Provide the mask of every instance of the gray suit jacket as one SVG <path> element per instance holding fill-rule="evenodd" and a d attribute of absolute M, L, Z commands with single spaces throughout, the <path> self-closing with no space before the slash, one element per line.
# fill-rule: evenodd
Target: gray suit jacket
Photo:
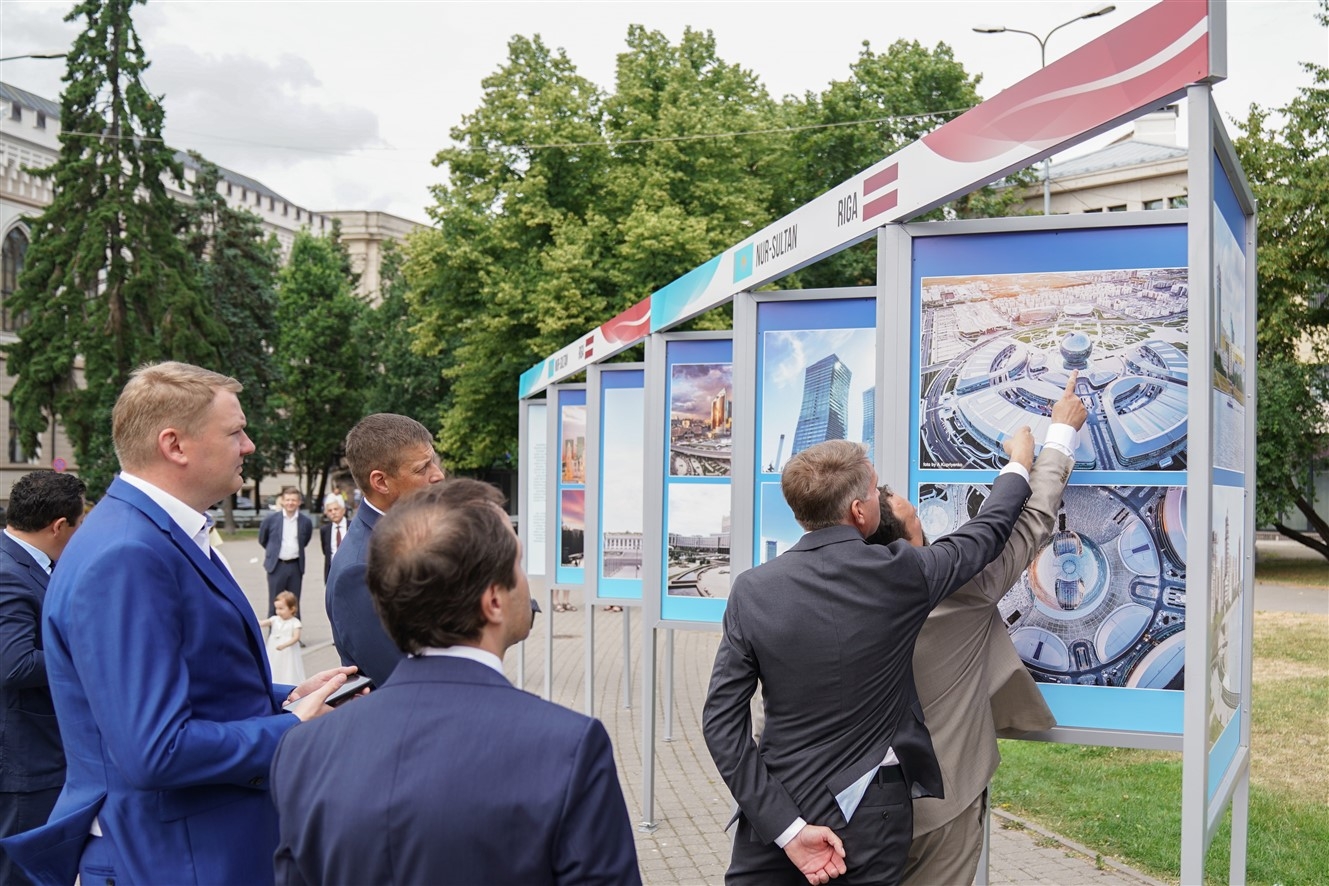
<path fill-rule="evenodd" d="M 999 555 L 1030 489 L 1018 474 L 1000 476 L 983 511 L 960 530 L 923 549 L 901 542 L 885 547 L 867 544 L 854 527 L 845 525 L 809 532 L 784 555 L 739 575 L 731 592 L 703 715 L 703 736 L 723 778 L 759 837 L 769 844 L 800 815 L 809 822 L 842 829 L 847 823 L 834 797 L 880 764 L 911 697 L 907 683 L 915 639 L 929 611 Z M 759 748 L 752 739 L 749 701 L 760 679 L 765 696 L 766 724 Z M 906 779 L 915 780 L 906 760 Z"/>
<path fill-rule="evenodd" d="M 985 790 L 1000 761 L 997 743 L 998 729 L 1019 733 L 1050 728 L 1056 723 L 1043 697 L 1019 657 L 995 605 L 1013 585 L 1052 532 L 1058 507 L 1072 468 L 1071 458 L 1045 447 L 1031 471 L 1031 494 L 1004 550 L 994 562 L 933 610 L 919 635 L 914 655 L 914 675 L 945 786 L 944 797 L 927 797 L 914 800 L 914 836 L 921 836 L 947 824 L 966 809 Z"/>

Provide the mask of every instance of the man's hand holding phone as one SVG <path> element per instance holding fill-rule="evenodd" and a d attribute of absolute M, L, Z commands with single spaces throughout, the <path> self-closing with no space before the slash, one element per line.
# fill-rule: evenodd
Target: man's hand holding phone
<path fill-rule="evenodd" d="M 282 709 L 295 715 L 303 722 L 330 712 L 333 706 L 358 694 L 367 694 L 372 683 L 369 678 L 356 675 L 357 667 L 347 666 L 325 670 L 308 679 L 292 692 Z"/>

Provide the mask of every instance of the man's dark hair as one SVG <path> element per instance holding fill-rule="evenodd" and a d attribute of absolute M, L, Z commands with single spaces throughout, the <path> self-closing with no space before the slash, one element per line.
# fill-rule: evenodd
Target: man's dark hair
<path fill-rule="evenodd" d="M 44 529 L 57 519 L 63 517 L 72 524 L 77 524 L 84 511 L 85 483 L 75 475 L 47 470 L 39 470 L 23 476 L 12 487 L 6 521 L 9 527 L 18 531 L 35 532 Z"/>
<path fill-rule="evenodd" d="M 377 524 L 370 540 L 366 581 L 376 609 L 390 637 L 402 651 L 413 654 L 426 647 L 444 647 L 477 640 L 485 624 L 479 601 L 493 583 L 505 588 L 516 587 L 518 540 L 505 513 L 499 508 L 503 496 L 491 485 L 468 479 L 453 479 L 407 494 Z"/>
<path fill-rule="evenodd" d="M 881 485 L 878 489 L 879 495 L 881 519 L 878 527 L 865 541 L 870 544 L 888 545 L 898 540 L 907 540 L 906 528 L 901 520 L 895 514 L 890 502 L 891 498 L 895 495 L 888 485 Z"/>
<path fill-rule="evenodd" d="M 433 447 L 433 439 L 428 430 L 416 420 L 403 415 L 388 413 L 376 413 L 365 417 L 350 430 L 345 441 L 345 455 L 348 466 L 357 485 L 365 494 L 370 491 L 369 477 L 373 470 L 380 470 L 389 475 L 395 475 L 399 472 L 408 449 L 422 445 Z"/>

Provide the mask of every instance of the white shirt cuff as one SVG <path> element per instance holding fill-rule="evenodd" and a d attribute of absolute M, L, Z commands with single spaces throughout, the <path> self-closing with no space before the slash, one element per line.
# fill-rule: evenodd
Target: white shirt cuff
<path fill-rule="evenodd" d="M 1049 426 L 1044 444 L 1045 447 L 1049 446 L 1073 459 L 1078 431 L 1070 425 L 1062 423 L 1054 423 Z"/>
<path fill-rule="evenodd" d="M 1030 478 L 1029 471 L 1020 463 L 1013 461 L 1008 461 L 998 474 L 1016 473 L 1020 475 L 1027 483 Z"/>
<path fill-rule="evenodd" d="M 799 817 L 775 839 L 775 843 L 779 848 L 783 849 L 807 824 L 803 818 Z"/>

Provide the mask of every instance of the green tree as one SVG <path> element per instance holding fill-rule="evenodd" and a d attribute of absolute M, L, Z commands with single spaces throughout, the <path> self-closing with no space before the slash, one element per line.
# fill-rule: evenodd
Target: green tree
<path fill-rule="evenodd" d="M 380 303 L 365 312 L 361 339 L 365 353 L 378 361 L 378 371 L 370 374 L 367 384 L 364 408 L 365 413 L 389 412 L 411 416 L 430 426 L 437 425 L 447 389 L 444 358 L 437 353 L 425 354 L 419 348 L 413 328 L 415 322 L 407 296 L 407 283 L 403 268 L 405 257 L 403 249 L 395 242 L 387 242 L 384 247 L 380 271 Z"/>
<path fill-rule="evenodd" d="M 140 80 L 148 64 L 129 14 L 137 0 L 83 0 L 65 18 L 84 21 L 70 51 L 61 103 L 61 150 L 56 164 L 34 173 L 52 182 L 55 199 L 32 224 L 32 244 L 11 305 L 15 311 L 27 311 L 31 320 L 8 351 L 8 370 L 18 377 L 10 398 L 25 448 L 31 448 L 53 419 L 61 421 L 72 443 L 82 475 L 95 497 L 108 485 L 117 467 L 108 432 L 111 408 L 132 369 L 145 362 L 172 359 L 219 366 L 216 344 L 225 334 L 197 287 L 191 259 L 177 235 L 182 226 L 182 207 L 167 193 L 167 180 L 183 181 L 183 171 L 161 139 L 165 111 Z"/>
<path fill-rule="evenodd" d="M 550 52 L 539 39 L 513 38 L 505 66 L 485 81 L 484 103 L 451 134 L 459 145 L 438 154 L 449 170 L 448 183 L 435 188 L 437 230 L 412 238 L 405 269 L 422 350 L 443 355 L 449 385 L 438 436 L 453 468 L 482 469 L 503 463 L 516 446 L 517 424 L 513 396 L 522 370 L 726 248 L 742 233 L 769 222 L 771 194 L 761 172 L 769 152 L 748 138 L 712 139 L 697 136 L 769 127 L 774 107 L 753 75 L 718 58 L 712 35 L 688 30 L 676 46 L 658 33 L 633 26 L 628 32 L 628 50 L 619 56 L 616 93 L 608 97 L 580 75 L 562 52 Z"/>
<path fill-rule="evenodd" d="M 1329 468 L 1329 418 L 1324 407 L 1329 398 L 1329 220 L 1329 67 L 1305 64 L 1314 81 L 1276 113 L 1282 123 L 1272 124 L 1269 110 L 1252 105 L 1234 144 L 1257 200 L 1259 240 L 1258 255 L 1258 313 L 1257 520 L 1329 557 L 1329 522 L 1316 510 L 1311 479 L 1315 471 Z M 1292 530 L 1283 522 L 1292 511 L 1300 512 L 1319 539 Z M 1317 19 L 1322 27 L 1329 26 L 1329 0 L 1320 0 Z"/>
<path fill-rule="evenodd" d="M 280 271 L 277 295 L 275 362 L 280 371 L 276 400 L 282 419 L 276 426 L 288 442 L 298 472 L 304 480 L 306 500 L 320 502 L 346 433 L 362 416 L 365 380 L 364 357 L 357 335 L 364 306 L 353 293 L 336 243 L 303 231 L 296 235 L 287 266 Z"/>
<path fill-rule="evenodd" d="M 437 437 L 452 467 L 484 470 L 515 450 L 515 392 L 518 375 L 533 363 L 586 329 L 589 317 L 608 317 L 614 312 L 595 279 L 562 277 L 558 291 L 549 279 L 574 257 L 599 249 L 595 221 L 583 222 L 593 212 L 609 153 L 601 136 L 601 92 L 578 74 L 564 53 L 550 51 L 538 38 L 513 37 L 506 64 L 484 80 L 483 104 L 451 131 L 456 145 L 440 152 L 435 162 L 448 168 L 447 182 L 434 187 L 436 228 L 413 237 L 409 243 L 405 268 L 421 353 L 443 355 L 448 388 Z"/>
<path fill-rule="evenodd" d="M 788 155 L 796 160 L 784 167 L 786 177 L 778 191 L 781 200 L 780 215 L 789 212 L 932 131 L 981 102 L 977 89 L 982 75 L 970 75 L 944 42 L 930 50 L 915 40 L 896 40 L 885 52 L 875 52 L 865 40 L 858 58 L 850 67 L 850 78 L 831 82 L 820 94 L 808 93 L 801 99 L 786 100 L 786 116 L 794 130 L 789 137 Z M 796 287 L 866 286 L 877 283 L 876 241 L 869 240 L 798 272 L 780 285 Z M 981 188 L 919 218 L 924 219 L 989 217 L 1012 214 L 1019 203 L 1019 188 Z"/>
<path fill-rule="evenodd" d="M 242 397 L 248 422 L 248 432 L 257 449 L 246 461 L 246 472 L 255 482 L 255 500 L 259 499 L 261 478 L 281 469 L 287 440 L 280 434 L 272 401 L 277 374 L 273 358 L 277 327 L 276 279 L 280 266 L 279 247 L 275 237 L 265 234 L 260 218 L 247 210 L 231 207 L 217 189 L 220 178 L 217 167 L 196 153 L 191 155 L 197 168 L 184 241 L 197 266 L 199 290 L 209 302 L 227 333 L 219 345 L 218 365 L 244 385 Z M 228 526 L 232 520 L 229 500 L 223 505 Z"/>

